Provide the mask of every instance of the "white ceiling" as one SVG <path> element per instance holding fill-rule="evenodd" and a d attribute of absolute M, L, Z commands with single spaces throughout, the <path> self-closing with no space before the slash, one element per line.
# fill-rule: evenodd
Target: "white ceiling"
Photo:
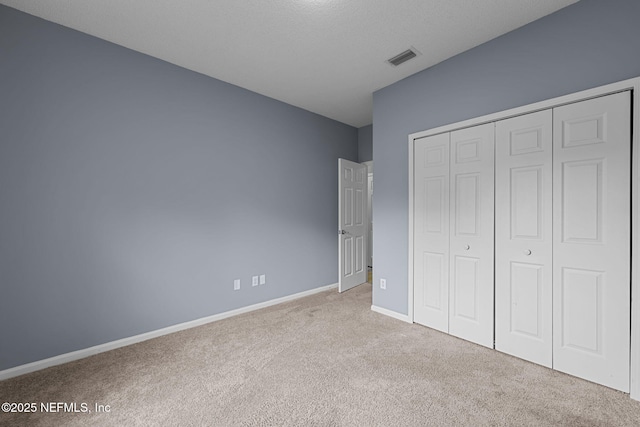
<path fill-rule="evenodd" d="M 112 42 L 357 127 L 372 123 L 372 92 L 573 3 L 578 0 L 0 0 L 2 4 Z M 385 61 L 411 46 L 421 53 L 418 57 L 395 68 Z"/>

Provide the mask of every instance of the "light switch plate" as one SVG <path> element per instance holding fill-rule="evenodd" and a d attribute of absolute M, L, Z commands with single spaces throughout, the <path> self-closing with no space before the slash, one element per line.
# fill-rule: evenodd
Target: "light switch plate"
<path fill-rule="evenodd" d="M 253 276 L 252 279 L 252 286 L 258 286 L 259 282 L 259 277 L 257 276 Z"/>

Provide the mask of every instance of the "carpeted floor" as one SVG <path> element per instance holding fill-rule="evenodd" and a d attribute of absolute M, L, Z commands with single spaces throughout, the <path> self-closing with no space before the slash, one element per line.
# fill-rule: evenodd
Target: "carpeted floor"
<path fill-rule="evenodd" d="M 82 426 L 89 425 L 122 426 L 144 425 L 275 426 L 390 426 L 505 425 L 640 426 L 640 402 L 631 400 L 628 395 L 496 352 L 417 325 L 407 324 L 370 311 L 371 285 L 366 284 L 342 294 L 330 291 L 87 358 L 82 360 L 0 382 L 0 402 L 76 402 L 80 411 L 84 402 L 91 413 L 67 413 L 0 414 L 0 426 Z M 109 413 L 95 413 L 95 404 L 110 405 Z"/>

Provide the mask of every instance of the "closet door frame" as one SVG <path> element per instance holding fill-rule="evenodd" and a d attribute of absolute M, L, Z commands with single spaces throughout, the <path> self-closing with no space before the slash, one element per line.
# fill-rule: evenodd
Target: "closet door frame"
<path fill-rule="evenodd" d="M 409 186 L 408 209 L 409 219 L 408 242 L 408 311 L 407 320 L 412 323 L 414 319 L 413 307 L 414 279 L 413 275 L 414 261 L 413 245 L 414 225 L 414 140 L 437 134 L 466 128 L 509 118 L 619 92 L 632 89 L 632 155 L 631 178 L 631 225 L 632 229 L 631 242 L 632 249 L 631 260 L 631 292 L 632 296 L 631 309 L 631 335 L 630 398 L 640 401 L 640 262 L 640 250 L 633 250 L 640 247 L 640 89 L 640 77 L 638 77 L 579 92 L 459 122 L 411 134 L 408 137 L 408 160 Z"/>

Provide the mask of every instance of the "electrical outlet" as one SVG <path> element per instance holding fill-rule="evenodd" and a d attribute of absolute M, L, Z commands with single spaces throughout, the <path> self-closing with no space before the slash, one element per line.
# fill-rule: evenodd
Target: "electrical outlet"
<path fill-rule="evenodd" d="M 240 290 L 240 279 L 234 279 L 234 290 Z"/>
<path fill-rule="evenodd" d="M 263 274 L 259 276 L 259 283 L 260 285 L 264 285 L 266 282 L 266 276 L 267 275 Z"/>
<path fill-rule="evenodd" d="M 380 288 L 382 289 L 386 289 L 386 279 L 381 278 L 380 281 Z"/>
<path fill-rule="evenodd" d="M 258 286 L 259 282 L 259 276 L 253 276 L 252 279 L 252 286 Z"/>

